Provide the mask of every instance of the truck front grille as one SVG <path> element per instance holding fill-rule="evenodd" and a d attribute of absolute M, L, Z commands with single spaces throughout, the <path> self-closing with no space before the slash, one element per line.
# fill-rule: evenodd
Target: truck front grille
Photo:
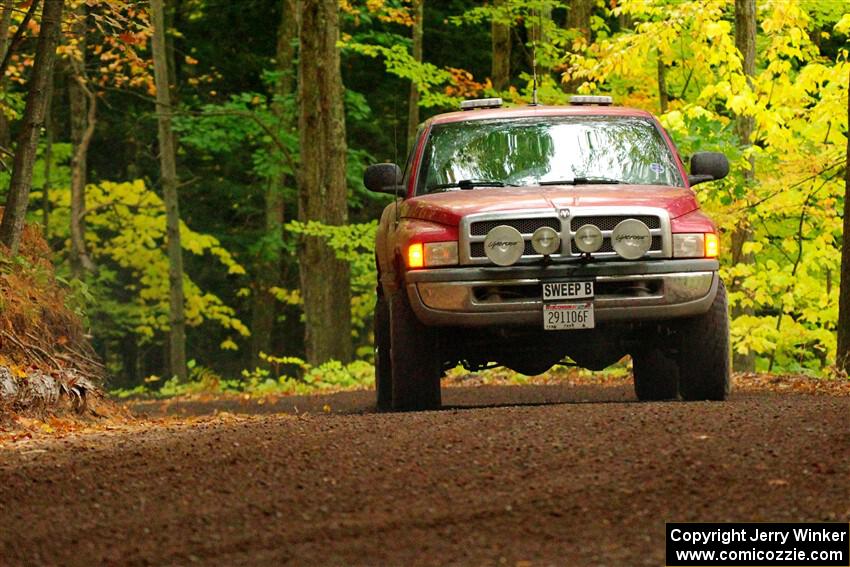
<path fill-rule="evenodd" d="M 613 248 L 610 237 L 613 229 L 623 220 L 634 219 L 642 222 L 651 230 L 652 242 L 645 258 L 670 257 L 670 224 L 665 211 L 652 207 L 576 207 L 570 210 L 559 209 L 560 215 L 533 212 L 529 214 L 493 213 L 474 214 L 461 221 L 461 264 L 490 265 L 491 261 L 487 258 L 484 243 L 488 233 L 496 227 L 506 225 L 518 230 L 524 237 L 524 252 L 518 263 L 537 263 L 543 259 L 533 248 L 531 241 L 532 234 L 541 227 L 549 227 L 556 231 L 561 239 L 561 248 L 549 258 L 555 262 L 580 259 L 581 254 L 572 241 L 577 230 L 583 225 L 592 224 L 602 231 L 604 240 L 600 249 L 591 256 L 599 260 L 615 260 L 620 258 Z"/>
<path fill-rule="evenodd" d="M 524 235 L 528 235 L 532 234 L 538 229 L 542 227 L 548 227 L 560 232 L 561 230 L 561 221 L 557 218 L 532 218 L 528 219 L 520 219 L 498 220 L 475 222 L 471 224 L 470 234 L 474 236 L 486 236 L 494 227 L 505 225 L 510 226 L 514 228 Z"/>
<path fill-rule="evenodd" d="M 484 242 L 473 242 L 470 246 L 470 256 L 473 258 L 486 258 L 486 255 L 484 246 Z M 530 240 L 525 241 L 523 256 L 533 256 L 538 254 L 534 250 Z"/>
<path fill-rule="evenodd" d="M 580 216 L 572 218 L 571 225 L 571 229 L 574 233 L 582 226 L 588 224 L 594 225 L 602 231 L 613 230 L 621 221 L 629 219 L 636 219 L 646 224 L 649 229 L 661 229 L 660 217 L 648 215 L 610 215 L 598 216 Z"/>

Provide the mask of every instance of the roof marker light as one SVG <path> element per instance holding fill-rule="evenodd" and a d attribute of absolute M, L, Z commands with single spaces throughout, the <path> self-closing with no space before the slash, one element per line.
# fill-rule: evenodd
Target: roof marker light
<path fill-rule="evenodd" d="M 589 95 L 575 95 L 570 98 L 570 104 L 576 106 L 588 106 L 593 105 L 606 106 L 610 106 L 613 104 L 613 100 L 611 96 Z"/>
<path fill-rule="evenodd" d="M 500 108 L 503 104 L 503 100 L 500 98 L 487 98 L 485 99 L 479 99 L 465 100 L 460 103 L 461 110 L 471 110 L 487 108 Z"/>

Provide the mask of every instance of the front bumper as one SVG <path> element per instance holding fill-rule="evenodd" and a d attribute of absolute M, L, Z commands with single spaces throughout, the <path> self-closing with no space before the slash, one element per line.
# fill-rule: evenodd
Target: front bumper
<path fill-rule="evenodd" d="M 594 313 L 596 321 L 658 320 L 699 315 L 709 310 L 718 289 L 718 261 L 711 259 L 688 260 L 654 260 L 638 262 L 594 262 L 583 264 L 554 264 L 546 266 L 466 267 L 408 271 L 406 275 L 406 286 L 411 307 L 425 325 L 478 327 L 497 325 L 541 326 L 543 319 L 542 282 L 595 281 Z"/>

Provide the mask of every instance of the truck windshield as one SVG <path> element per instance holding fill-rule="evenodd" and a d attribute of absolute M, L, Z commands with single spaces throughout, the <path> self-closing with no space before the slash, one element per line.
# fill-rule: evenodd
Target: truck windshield
<path fill-rule="evenodd" d="M 600 116 L 522 118 L 457 122 L 433 126 L 425 148 L 418 193 L 466 189 L 476 187 L 498 187 L 592 183 L 683 186 L 683 182 L 671 152 L 653 123 L 643 118 Z"/>

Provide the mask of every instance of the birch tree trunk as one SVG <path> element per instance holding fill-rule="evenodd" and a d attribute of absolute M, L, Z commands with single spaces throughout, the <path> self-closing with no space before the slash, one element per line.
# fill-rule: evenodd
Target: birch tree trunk
<path fill-rule="evenodd" d="M 511 40 L 511 26 L 494 18 L 491 27 L 492 63 L 491 70 L 491 75 L 494 88 L 498 91 L 506 90 L 509 86 L 510 82 Z M 506 0 L 496 0 L 493 6 L 497 9 L 506 6 Z"/>
<path fill-rule="evenodd" d="M 341 225 L 347 222 L 346 156 L 345 124 L 339 50 L 336 45 L 339 37 L 338 4 L 335 0 L 302 0 L 300 38 L 298 91 L 299 95 L 299 126 L 301 157 L 298 178 L 299 200 L 299 220 L 304 221 L 317 221 L 330 225 Z M 308 362 L 317 364 L 330 359 L 349 360 L 351 355 L 350 268 L 346 262 L 339 260 L 323 238 L 301 237 L 299 244 L 300 276 L 305 318 L 305 343 Z"/>
<path fill-rule="evenodd" d="M 163 0 L 151 0 L 152 22 L 153 27 L 152 44 L 156 90 L 156 99 L 158 122 L 158 135 L 160 154 L 161 176 L 166 212 L 166 221 L 167 247 L 169 262 L 170 312 L 170 330 L 169 351 L 170 373 L 182 381 L 187 379 L 183 275 L 183 264 L 180 237 L 180 220 L 178 202 L 178 181 L 176 169 L 176 147 L 171 118 L 173 113 L 169 88 Z"/>
<path fill-rule="evenodd" d="M 837 366 L 850 374 L 850 136 L 848 136 L 846 155 L 847 160 L 845 168 L 845 189 L 843 213 L 843 229 L 840 284 L 839 293 L 838 342 L 836 360 Z M 848 99 L 848 118 L 850 121 L 850 99 Z M 848 77 L 848 88 L 850 88 L 850 77 Z"/>
<path fill-rule="evenodd" d="M 413 10 L 414 22 L 412 32 L 412 38 L 413 42 L 412 51 L 413 58 L 418 62 L 421 62 L 423 58 L 423 32 L 424 4 L 425 0 L 413 0 Z M 407 145 L 408 149 L 412 147 L 419 122 L 419 105 L 420 95 L 417 84 L 411 81 L 409 97 L 409 108 L 407 138 Z"/>
<path fill-rule="evenodd" d="M 64 0 L 45 0 L 42 11 L 41 29 L 38 40 L 34 64 L 21 127 L 18 134 L 12 174 L 0 230 L 0 243 L 8 247 L 13 255 L 17 254 L 24 225 L 32 183 L 32 175 L 40 132 L 44 124 L 46 105 L 52 85 L 56 48 L 59 41 Z"/>
<path fill-rule="evenodd" d="M 752 86 L 751 78 L 755 73 L 755 45 L 756 33 L 755 0 L 735 0 L 735 34 L 736 46 L 742 56 L 743 72 L 748 76 L 748 83 Z M 731 245 L 732 263 L 752 264 L 754 260 L 752 254 L 743 252 L 744 244 L 752 238 L 751 228 L 746 223 L 746 216 L 742 216 L 742 220 L 733 232 Z M 751 139 L 754 127 L 754 118 L 750 116 L 737 116 L 735 124 L 735 129 L 742 147 L 749 147 L 752 143 Z M 753 371 L 755 367 L 755 356 L 751 352 L 745 355 L 734 353 L 733 358 L 733 368 L 738 371 Z M 746 186 L 751 186 L 755 178 L 754 161 L 751 156 L 749 171 L 743 172 Z M 752 307 L 743 308 L 735 304 L 731 313 L 733 318 L 743 315 L 752 315 Z M 740 289 L 739 282 L 732 281 L 730 289 L 736 291 Z"/>

